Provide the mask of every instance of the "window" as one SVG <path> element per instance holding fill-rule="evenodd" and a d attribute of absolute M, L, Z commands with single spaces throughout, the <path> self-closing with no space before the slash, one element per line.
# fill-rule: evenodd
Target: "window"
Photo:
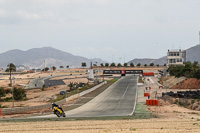
<path fill-rule="evenodd" d="M 169 63 L 176 63 L 176 59 L 171 59 L 170 58 Z"/>

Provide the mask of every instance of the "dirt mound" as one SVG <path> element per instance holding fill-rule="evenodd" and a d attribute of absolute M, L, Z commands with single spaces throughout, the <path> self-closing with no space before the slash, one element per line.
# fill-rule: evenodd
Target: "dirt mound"
<path fill-rule="evenodd" d="M 172 86 L 171 89 L 200 89 L 200 80 L 198 79 L 193 78 L 189 78 L 181 82 L 176 85 Z"/>
<path fill-rule="evenodd" d="M 166 76 L 168 77 L 163 76 L 160 80 L 160 83 L 167 87 L 168 88 L 174 87 L 173 86 L 178 84 L 179 83 L 184 81 L 185 79 L 185 77 L 175 78 L 177 77 L 171 76 Z"/>

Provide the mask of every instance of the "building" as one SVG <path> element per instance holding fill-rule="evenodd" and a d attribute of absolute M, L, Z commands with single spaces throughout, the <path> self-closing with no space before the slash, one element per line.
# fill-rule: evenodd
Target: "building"
<path fill-rule="evenodd" d="M 171 65 L 183 65 L 186 61 L 186 50 L 182 51 L 183 50 L 168 50 L 167 60 L 167 64 L 168 66 Z"/>

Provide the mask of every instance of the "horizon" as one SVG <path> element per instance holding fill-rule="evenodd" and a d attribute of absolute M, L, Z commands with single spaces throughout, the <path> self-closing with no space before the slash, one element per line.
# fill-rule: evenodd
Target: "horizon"
<path fill-rule="evenodd" d="M 57 50 L 71 54 L 75 56 L 79 56 L 83 57 L 85 56 L 80 55 L 76 55 L 66 51 L 61 50 L 51 46 L 46 46 L 42 47 L 38 47 L 32 48 L 26 50 L 18 49 L 11 49 L 7 51 L 0 53 L 1 54 L 11 51 L 15 50 L 19 50 L 25 52 L 26 52 L 33 49 L 37 49 L 48 48 L 52 48 L 56 50 Z M 125 62 L 128 62 L 135 59 L 159 59 L 163 57 L 167 56 L 167 54 L 162 56 L 161 57 L 155 58 L 150 58 L 146 57 L 142 58 L 136 57 L 128 61 Z M 190 48 L 184 49 L 180 49 L 182 50 L 186 50 L 196 46 L 200 45 L 200 44 L 196 44 L 198 45 L 191 46 Z M 91 58 L 92 59 L 102 59 L 103 61 L 108 61 L 101 58 Z M 111 63 L 113 62 L 109 62 L 109 61 L 107 62 Z M 85 57 L 86 58 L 89 59 L 89 58 Z M 171 50 L 170 48 L 169 50 Z M 165 52 L 167 53 L 167 51 Z"/>

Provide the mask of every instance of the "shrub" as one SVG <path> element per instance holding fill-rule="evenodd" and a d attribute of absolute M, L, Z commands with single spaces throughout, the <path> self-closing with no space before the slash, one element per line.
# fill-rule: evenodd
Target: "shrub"
<path fill-rule="evenodd" d="M 14 99 L 17 100 L 24 100 L 22 99 L 26 98 L 25 90 L 21 88 L 18 88 L 14 87 L 13 90 Z"/>
<path fill-rule="evenodd" d="M 4 97 L 6 93 L 3 87 L 0 87 L 0 101 L 2 96 L 3 97 Z"/>

